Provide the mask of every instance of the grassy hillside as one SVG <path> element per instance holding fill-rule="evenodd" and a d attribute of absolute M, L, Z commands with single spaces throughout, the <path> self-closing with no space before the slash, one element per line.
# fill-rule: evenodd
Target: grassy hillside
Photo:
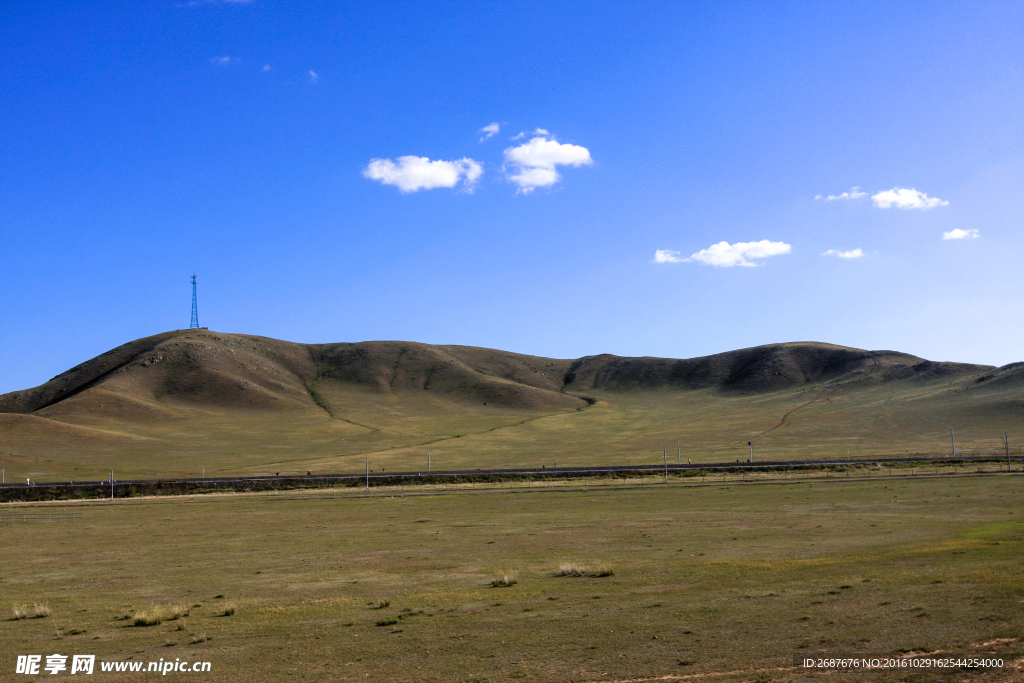
<path fill-rule="evenodd" d="M 435 469 L 552 464 L 644 463 L 661 460 L 663 449 L 695 462 L 746 458 L 748 440 L 754 441 L 756 457 L 771 459 L 949 451 L 949 428 L 955 428 L 961 450 L 996 450 L 1001 432 L 1019 433 L 1024 413 L 1024 363 L 1003 368 L 929 361 L 892 351 L 866 351 L 819 343 L 778 344 L 687 360 L 593 356 L 574 360 L 550 359 L 481 348 L 397 342 L 304 345 L 259 337 L 184 329 L 131 342 L 80 365 L 35 388 L 0 396 L 0 460 L 12 479 L 99 479 L 112 468 L 119 477 L 140 477 L 232 473 L 353 471 L 369 458 L 372 469 L 424 470 L 428 449 Z"/>

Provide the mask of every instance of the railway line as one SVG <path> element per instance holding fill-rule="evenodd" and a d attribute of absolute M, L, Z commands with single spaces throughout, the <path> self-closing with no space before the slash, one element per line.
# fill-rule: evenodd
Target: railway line
<path fill-rule="evenodd" d="M 429 484 L 594 478 L 619 478 L 656 475 L 697 476 L 718 473 L 769 472 L 880 466 L 884 467 L 1005 463 L 1007 467 L 1024 462 L 1024 456 L 975 455 L 971 456 L 888 456 L 764 461 L 754 463 L 743 461 L 711 463 L 669 463 L 642 465 L 612 465 L 577 467 L 531 467 L 515 468 L 386 472 L 320 473 L 215 477 L 94 480 L 84 481 L 15 483 L 0 484 L 0 502 L 170 495 L 342 487 L 411 486 Z"/>

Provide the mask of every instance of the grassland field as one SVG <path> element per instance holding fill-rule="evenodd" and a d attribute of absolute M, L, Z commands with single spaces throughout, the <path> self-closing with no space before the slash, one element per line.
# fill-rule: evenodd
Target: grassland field
<path fill-rule="evenodd" d="M 697 463 L 719 463 L 748 458 L 747 440 L 753 440 L 756 460 L 773 460 L 891 455 L 950 455 L 949 415 L 934 415 L 932 405 L 908 401 L 895 410 L 886 405 L 891 390 L 885 386 L 852 394 L 821 397 L 821 389 L 796 389 L 759 396 L 729 397 L 709 391 L 677 392 L 594 393 L 598 402 L 580 410 L 552 414 L 524 411 L 469 408 L 452 416 L 450 406 L 422 396 L 333 395 L 335 406 L 346 400 L 344 415 L 369 427 L 358 427 L 315 410 L 284 415 L 269 413 L 254 421 L 250 412 L 188 410 L 189 423 L 141 421 L 129 427 L 116 426 L 132 440 L 77 439 L 66 443 L 49 432 L 19 437 L 17 452 L 0 450 L 0 463 L 6 468 L 8 481 L 105 480 L 112 468 L 120 479 L 199 476 L 204 467 L 207 476 L 361 472 L 366 460 L 374 471 L 425 471 L 428 451 L 434 470 L 455 469 L 658 464 L 664 455 Z M 999 455 L 1004 451 L 1000 434 L 1018 422 L 1017 415 L 972 410 L 970 401 L 964 398 L 962 430 L 958 424 L 957 453 Z M 82 423 L 97 430 L 115 428 L 99 417 Z M 1024 450 L 1011 440 L 1011 454 L 1020 455 Z"/>
<path fill-rule="evenodd" d="M 633 486 L 512 487 L 412 495 L 401 490 L 368 496 L 292 495 L 223 496 L 3 506 L 0 514 L 78 512 L 76 522 L 0 523 L 0 592 L 7 615 L 0 621 L 0 680 L 36 680 L 12 674 L 17 653 L 96 654 L 100 660 L 152 661 L 177 658 L 212 663 L 203 681 L 616 681 L 665 680 L 758 681 L 1023 680 L 1019 662 L 1001 671 L 936 674 L 928 672 L 806 673 L 794 667 L 794 655 L 929 652 L 998 652 L 1013 661 L 1024 635 L 1024 521 L 1021 508 L 1024 476 L 1001 476 L 803 480 L 759 483 L 730 480 L 707 485 L 658 484 L 655 477 Z M 153 674 L 96 673 L 97 681 L 152 680 Z M 47 606 L 49 616 L 14 620 L 14 608 Z M 576 565 L 585 575 L 557 576 L 563 565 Z M 170 673 L 170 679 L 201 680 L 196 674 Z"/>

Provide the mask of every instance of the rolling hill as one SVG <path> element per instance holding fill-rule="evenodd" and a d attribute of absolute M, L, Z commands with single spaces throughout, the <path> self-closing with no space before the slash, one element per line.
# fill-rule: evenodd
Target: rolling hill
<path fill-rule="evenodd" d="M 604 354 L 571 360 L 544 358 L 482 348 L 399 342 L 300 344 L 261 337 L 183 329 L 133 341 L 76 366 L 41 386 L 0 396 L 0 457 L 9 471 L 40 479 L 97 477 L 111 467 L 128 476 L 224 472 L 347 471 L 363 465 L 419 470 L 429 449 L 438 467 L 483 467 L 546 463 L 651 462 L 667 447 L 692 460 L 719 460 L 741 455 L 747 440 L 773 458 L 904 452 L 941 452 L 948 442 L 950 428 L 956 428 L 962 448 L 994 449 L 1000 433 L 1016 429 L 1024 416 L 1024 363 L 1002 367 L 934 362 L 894 351 L 868 351 L 820 343 L 775 344 L 691 359 L 625 358 Z"/>

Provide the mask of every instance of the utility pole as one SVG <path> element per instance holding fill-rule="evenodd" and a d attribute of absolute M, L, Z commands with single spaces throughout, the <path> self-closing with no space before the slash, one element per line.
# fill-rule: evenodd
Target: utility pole
<path fill-rule="evenodd" d="M 1008 434 L 1004 431 L 1003 437 L 1006 450 L 1006 456 L 1008 468 L 1008 472 L 1011 471 L 1011 464 L 1008 445 Z"/>
<path fill-rule="evenodd" d="M 113 500 L 114 496 L 114 485 L 113 470 L 111 470 L 110 478 L 111 486 L 111 500 Z"/>
<path fill-rule="evenodd" d="M 668 484 L 668 478 L 667 455 L 667 447 L 663 447 L 664 465 L 664 469 L 665 483 Z"/>
<path fill-rule="evenodd" d="M 2 476 L 2 481 L 0 481 L 0 483 L 5 483 L 5 469 L 2 469 L 2 475 L 0 475 L 1 478 Z"/>
<path fill-rule="evenodd" d="M 951 434 L 952 454 L 953 459 L 954 458 L 956 457 L 955 443 L 955 439 L 954 430 L 952 429 L 950 430 Z"/>
<path fill-rule="evenodd" d="M 677 464 L 681 464 L 681 452 L 680 441 L 677 440 Z"/>
<path fill-rule="evenodd" d="M 368 460 L 367 458 L 365 462 L 366 470 L 366 489 L 368 492 L 369 488 L 369 475 L 368 464 Z"/>
<path fill-rule="evenodd" d="M 202 470 L 202 478 L 205 478 L 205 467 L 203 467 Z"/>
<path fill-rule="evenodd" d="M 753 463 L 753 454 L 752 441 L 748 441 L 748 445 L 750 449 L 749 460 L 749 462 Z"/>
<path fill-rule="evenodd" d="M 429 449 L 427 454 L 428 458 L 428 474 L 431 470 L 430 457 L 430 452 Z"/>

